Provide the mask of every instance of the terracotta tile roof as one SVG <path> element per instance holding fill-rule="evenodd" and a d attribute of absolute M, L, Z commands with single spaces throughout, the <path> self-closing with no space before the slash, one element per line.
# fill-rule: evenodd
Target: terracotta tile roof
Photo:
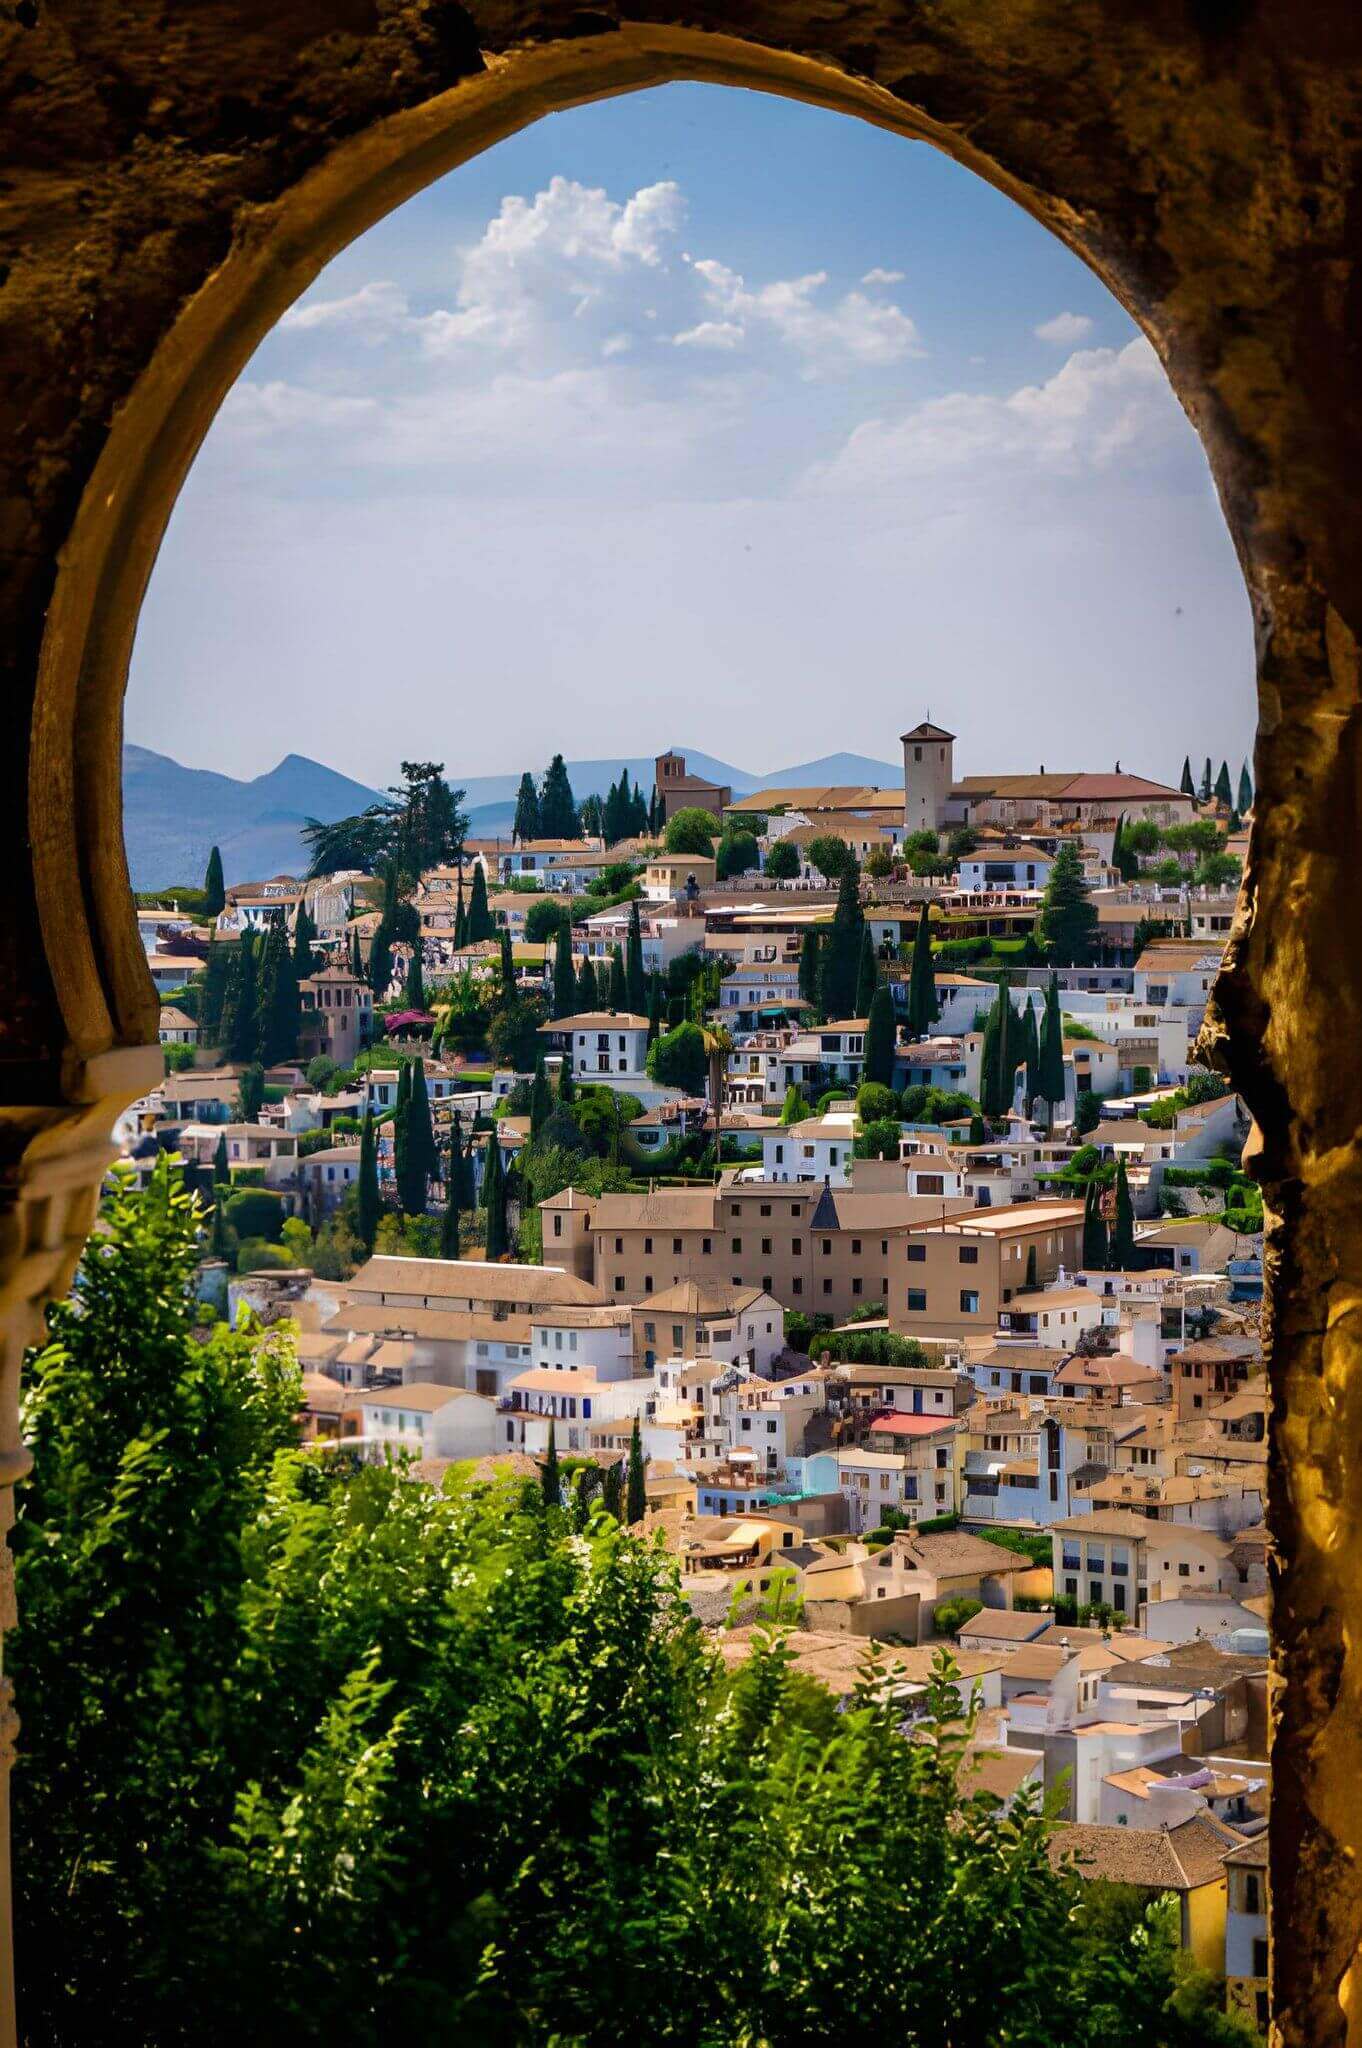
<path fill-rule="evenodd" d="M 1220 1880 L 1225 1854 L 1240 1845 L 1242 1838 L 1207 1814 L 1198 1814 L 1171 1828 L 1147 1829 L 1064 1822 L 1056 1828 L 1048 1848 L 1051 1865 L 1057 1868 L 1071 1862 L 1084 1879 L 1131 1884 L 1142 1889 L 1186 1892 Z"/>

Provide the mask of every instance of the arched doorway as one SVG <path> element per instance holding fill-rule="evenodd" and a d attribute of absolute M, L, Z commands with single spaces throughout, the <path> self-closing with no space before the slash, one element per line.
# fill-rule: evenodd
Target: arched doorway
<path fill-rule="evenodd" d="M 47 1294 L 64 1285 L 88 1224 L 110 1110 L 144 1085 L 155 1015 L 131 919 L 117 802 L 120 700 L 137 609 L 174 494 L 215 409 L 253 346 L 337 247 L 431 178 L 544 111 L 684 76 L 787 92 L 933 142 L 1005 189 L 1087 259 L 1146 328 L 1205 441 L 1260 624 L 1260 814 L 1245 906 L 1212 1033 L 1260 1122 L 1264 1173 L 1277 1215 L 1274 1529 L 1290 1565 L 1278 1602 L 1278 1664 L 1289 1681 L 1276 1750 L 1276 1993 L 1284 2040 L 1340 2040 L 1360 1908 L 1349 1852 L 1362 1831 L 1352 1796 L 1349 1633 L 1357 1622 L 1346 1527 L 1357 1397 L 1350 1389 L 1354 1163 L 1338 1136 L 1362 1123 L 1362 1083 L 1334 1053 L 1355 1038 L 1362 988 L 1331 894 L 1357 860 L 1357 626 L 1362 578 L 1350 501 L 1359 428 L 1349 383 L 1347 263 L 1358 251 L 1336 167 L 1351 161 L 1356 32 L 1319 20 L 1279 48 L 1272 24 L 1217 7 L 1131 24 L 1060 8 L 1019 21 L 1001 4 L 892 19 L 869 42 L 861 18 L 754 18 L 748 35 L 583 17 L 474 21 L 456 6 L 409 5 L 380 20 L 365 7 L 263 25 L 241 6 L 202 10 L 168 47 L 159 24 L 123 20 L 73 53 L 36 9 L 21 21 L 27 105 L 50 104 L 31 221 L 7 289 L 30 368 L 18 387 L 12 480 L 16 566 L 5 599 L 14 704 L 34 711 L 9 753 L 7 825 L 15 901 L 7 951 L 9 1234 L 4 1478 L 22 1473 L 16 1410 L 19 1362 Z"/>

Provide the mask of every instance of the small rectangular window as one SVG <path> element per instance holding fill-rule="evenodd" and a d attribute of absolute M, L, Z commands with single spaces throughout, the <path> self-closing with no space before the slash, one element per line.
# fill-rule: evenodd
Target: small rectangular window
<path fill-rule="evenodd" d="M 927 1307 L 927 1297 L 925 1289 L 910 1288 L 907 1293 L 907 1308 L 909 1312 L 924 1313 Z"/>

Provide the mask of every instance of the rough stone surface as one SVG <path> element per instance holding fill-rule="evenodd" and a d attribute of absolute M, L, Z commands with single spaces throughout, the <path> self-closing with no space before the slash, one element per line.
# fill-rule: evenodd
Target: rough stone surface
<path fill-rule="evenodd" d="M 1140 0 L 746 0 L 639 3 L 632 14 L 516 0 L 201 0 L 177 9 L 124 0 L 2 0 L 0 53 L 7 159 L 0 185 L 0 554 L 0 681 L 12 736 L 0 759 L 0 1105 L 0 1484 L 21 1469 L 15 1400 L 19 1353 L 44 1294 L 62 1281 L 88 1218 L 101 1117 L 142 1085 L 157 1012 L 130 918 L 118 812 L 120 701 L 137 608 L 176 489 L 218 403 L 253 346 L 333 251 L 432 177 L 552 107 L 676 77 L 705 77 L 793 93 L 935 142 L 1008 192 L 1084 256 L 1144 325 L 1206 444 L 1255 610 L 1259 657 L 1258 811 L 1243 911 L 1208 1036 L 1252 1106 L 1270 1207 L 1278 1703 L 1272 1860 L 1276 2038 L 1311 2048 L 1362 2039 L 1362 1989 L 1352 1971 L 1362 1925 L 1362 1554 L 1351 1523 L 1362 1480 L 1362 1187 L 1362 957 L 1351 912 L 1362 856 L 1357 635 L 1362 617 L 1362 362 L 1362 14 L 1350 0 Z"/>

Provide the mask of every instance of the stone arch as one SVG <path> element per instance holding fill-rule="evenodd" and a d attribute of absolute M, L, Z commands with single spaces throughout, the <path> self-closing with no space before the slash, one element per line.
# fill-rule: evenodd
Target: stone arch
<path fill-rule="evenodd" d="M 91 1218 L 111 1114 L 158 1070 L 154 1002 L 133 930 L 119 814 L 121 695 L 139 604 L 178 486 L 217 407 L 253 346 L 338 248 L 433 177 L 552 109 L 682 77 L 789 93 L 933 143 L 1004 190 L 1087 260 L 1150 335 L 1206 446 L 1254 605 L 1259 647 L 1259 810 L 1243 907 L 1207 1040 L 1251 1102 L 1273 1220 L 1274 1531 L 1289 1563 L 1278 1596 L 1276 1666 L 1287 1685 L 1276 1743 L 1274 1986 L 1282 2040 L 1341 2042 L 1362 1918 L 1359 1669 L 1347 1643 L 1362 1626 L 1347 1514 L 1362 1446 L 1355 1298 L 1362 1247 L 1354 1133 L 1362 1124 L 1362 1073 L 1338 1058 L 1362 1026 L 1362 974 L 1333 902 L 1362 854 L 1357 641 L 1362 608 L 1362 533 L 1351 513 L 1362 430 L 1354 394 L 1362 28 L 1341 5 L 1301 18 L 1276 0 L 1163 0 L 1131 20 L 1093 0 L 970 0 L 810 10 L 799 0 L 691 7 L 684 24 L 650 0 L 631 17 L 493 0 L 473 17 L 453 0 L 207 0 L 174 24 L 143 4 L 88 9 L 77 45 L 37 0 L 7 30 L 15 145 L 0 306 L 11 348 L 0 627 L 15 734 L 0 769 L 0 824 L 14 904 L 0 939 L 0 1159 L 6 1203 L 0 1225 L 0 1527 L 24 1464 L 17 1419 L 19 1362 L 49 1296 L 66 1284 Z"/>

